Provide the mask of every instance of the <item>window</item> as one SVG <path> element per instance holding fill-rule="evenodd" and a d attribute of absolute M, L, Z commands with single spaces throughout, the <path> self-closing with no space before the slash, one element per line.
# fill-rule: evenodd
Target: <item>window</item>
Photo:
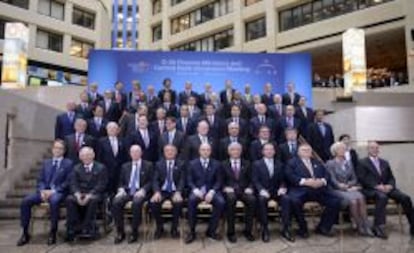
<path fill-rule="evenodd" d="M 64 4 L 61 2 L 60 2 L 53 0 L 39 0 L 38 5 L 38 12 L 41 14 L 49 16 L 57 19 L 64 20 Z"/>
<path fill-rule="evenodd" d="M 162 26 L 163 25 L 159 24 L 153 27 L 152 28 L 152 41 L 154 42 L 162 39 Z"/>
<path fill-rule="evenodd" d="M 259 2 L 263 0 L 245 0 L 245 6 L 248 6 Z"/>
<path fill-rule="evenodd" d="M 16 6 L 21 8 L 28 9 L 29 1 L 30 0 L 0 0 L 0 2 L 6 3 L 12 5 Z"/>
<path fill-rule="evenodd" d="M 90 50 L 94 48 L 94 46 L 92 43 L 86 42 L 80 40 L 72 39 L 70 53 L 71 56 L 84 58 L 88 58 L 89 52 Z"/>
<path fill-rule="evenodd" d="M 171 0 L 171 6 L 173 6 L 185 1 L 186 0 Z"/>
<path fill-rule="evenodd" d="M 154 15 L 160 13 L 162 10 L 162 1 L 160 0 L 152 0 L 152 14 Z"/>
<path fill-rule="evenodd" d="M 7 22 L 10 22 L 5 20 L 0 19 L 0 39 L 4 39 L 5 37 L 5 26 Z"/>
<path fill-rule="evenodd" d="M 93 30 L 95 27 L 95 14 L 91 12 L 87 11 L 74 7 L 73 12 L 72 19 L 72 23 L 77 25 L 85 27 Z"/>
<path fill-rule="evenodd" d="M 171 50 L 178 51 L 215 51 L 230 47 L 234 45 L 234 41 L 233 28 L 231 28 L 203 38 L 183 44 L 179 46 L 171 48 Z"/>
<path fill-rule="evenodd" d="M 45 49 L 58 52 L 62 52 L 63 50 L 63 36 L 59 34 L 54 33 L 42 30 L 38 30 L 37 32 L 36 41 L 36 47 L 43 49 Z"/>
<path fill-rule="evenodd" d="M 261 17 L 261 18 L 248 22 L 245 25 L 245 29 L 246 33 L 245 37 L 246 41 L 254 40 L 266 36 L 266 22 L 265 17 Z"/>

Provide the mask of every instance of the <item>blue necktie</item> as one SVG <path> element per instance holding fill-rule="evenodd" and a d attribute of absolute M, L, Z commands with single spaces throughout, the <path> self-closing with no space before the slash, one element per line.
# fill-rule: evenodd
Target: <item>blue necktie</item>
<path fill-rule="evenodd" d="M 322 135 L 324 137 L 326 133 L 326 129 L 323 123 L 319 123 L 319 127 Z"/>
<path fill-rule="evenodd" d="M 54 160 L 53 163 L 52 170 L 52 174 L 50 175 L 48 185 L 50 189 L 53 189 L 54 188 L 54 184 L 55 178 L 57 174 L 58 164 L 58 160 Z"/>
<path fill-rule="evenodd" d="M 130 195 L 134 195 L 137 190 L 136 182 L 137 182 L 139 176 L 138 169 L 138 164 L 135 164 L 135 171 L 134 171 L 131 184 L 133 184 L 130 187 Z"/>
<path fill-rule="evenodd" d="M 170 161 L 168 162 L 167 171 L 167 180 L 166 191 L 170 193 L 172 192 L 173 188 L 172 169 L 172 162 Z"/>

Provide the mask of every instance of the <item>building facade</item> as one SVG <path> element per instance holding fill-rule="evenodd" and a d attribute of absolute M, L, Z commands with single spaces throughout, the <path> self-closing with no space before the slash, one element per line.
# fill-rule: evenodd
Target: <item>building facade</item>
<path fill-rule="evenodd" d="M 138 49 L 139 44 L 138 35 L 139 12 L 138 3 L 142 1 L 139 0 L 113 0 L 112 13 L 112 48 L 117 49 Z"/>

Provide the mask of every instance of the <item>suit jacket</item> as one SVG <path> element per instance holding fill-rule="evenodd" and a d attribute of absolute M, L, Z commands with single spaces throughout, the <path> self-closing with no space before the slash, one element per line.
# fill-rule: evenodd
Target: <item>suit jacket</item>
<path fill-rule="evenodd" d="M 123 111 L 127 109 L 128 99 L 127 94 L 121 91 L 119 93 L 121 97 L 121 100 L 119 104 L 121 112 L 122 111 Z M 113 94 L 113 98 L 116 99 L 116 91 L 114 91 Z"/>
<path fill-rule="evenodd" d="M 232 106 L 237 105 L 240 109 L 240 117 L 244 119 L 248 119 L 250 114 L 249 113 L 249 108 L 247 104 L 246 104 L 244 100 L 237 100 L 239 101 L 233 100 L 232 102 L 223 106 L 223 116 L 224 118 L 228 118 L 231 117 L 231 110 Z"/>
<path fill-rule="evenodd" d="M 69 119 L 68 114 L 67 112 L 60 114 L 56 117 L 55 128 L 55 139 L 59 139 L 64 140 L 65 138 L 65 136 L 72 134 L 75 132 L 74 126 L 74 122 L 76 118 L 76 116 L 74 116 L 72 121 Z"/>
<path fill-rule="evenodd" d="M 341 183 L 346 184 L 350 186 L 356 186 L 358 183 L 357 177 L 354 169 L 352 165 L 352 163 L 348 162 L 347 166 L 345 166 L 345 170 L 342 166 L 342 164 L 335 159 L 331 159 L 333 160 L 329 160 L 326 164 L 326 167 L 329 173 L 330 173 L 331 185 L 334 189 L 340 189 L 339 184 Z"/>
<path fill-rule="evenodd" d="M 94 98 L 93 99 L 92 93 L 89 92 L 88 95 L 89 102 L 92 106 L 96 106 L 98 103 L 104 99 L 102 95 L 98 93 L 96 93 L 96 97 Z"/>
<path fill-rule="evenodd" d="M 264 124 L 261 124 L 258 116 L 254 116 L 250 121 L 250 135 L 253 137 L 257 137 L 257 135 L 261 126 L 264 125 L 268 127 L 269 127 L 270 131 L 273 132 L 274 132 L 274 128 L 275 124 L 272 118 L 266 117 L 265 122 Z"/>
<path fill-rule="evenodd" d="M 276 126 L 276 132 L 274 136 L 276 141 L 280 143 L 282 143 L 286 141 L 285 135 L 285 131 L 288 127 L 287 117 L 281 117 L 277 123 Z M 301 120 L 295 117 L 293 119 L 293 128 L 297 129 L 298 133 L 298 134 L 302 134 L 303 131 L 302 124 Z"/>
<path fill-rule="evenodd" d="M 228 91 L 225 90 L 221 91 L 219 97 L 220 95 L 220 99 L 221 103 L 225 105 L 231 103 L 231 99 L 230 101 L 228 101 L 227 96 L 227 92 Z M 232 89 L 231 94 L 232 94 L 232 98 L 235 92 L 235 89 Z"/>
<path fill-rule="evenodd" d="M 262 146 L 263 146 L 259 139 L 255 139 L 255 140 L 251 142 L 250 147 L 249 153 L 251 162 L 252 161 L 255 161 L 260 159 L 263 157 L 262 152 Z M 268 141 L 271 142 L 274 146 L 276 150 L 278 148 L 277 143 L 273 141 Z M 276 153 L 278 153 L 277 151 Z"/>
<path fill-rule="evenodd" d="M 223 174 L 220 162 L 210 158 L 209 161 L 208 168 L 204 169 L 199 158 L 194 158 L 196 159 L 191 160 L 188 167 L 187 178 L 187 183 L 191 191 L 197 188 L 199 189 L 205 186 L 206 193 L 207 191 L 212 190 L 218 192 L 221 190 L 223 182 Z"/>
<path fill-rule="evenodd" d="M 301 96 L 297 93 L 295 91 L 294 96 L 294 100 L 292 101 L 290 97 L 289 93 L 287 93 L 283 94 L 282 99 L 284 105 L 292 105 L 297 106 Z"/>
<path fill-rule="evenodd" d="M 224 176 L 223 181 L 223 187 L 232 187 L 235 191 L 236 194 L 242 194 L 246 188 L 253 188 L 251 177 L 252 175 L 251 167 L 249 161 L 241 159 L 241 162 L 239 170 L 239 176 L 237 179 L 232 167 L 231 161 L 232 160 L 228 159 L 222 162 L 223 176 Z"/>
<path fill-rule="evenodd" d="M 129 114 L 128 114 L 121 120 L 120 125 L 121 133 L 120 131 L 121 136 L 126 137 L 131 135 L 134 134 L 138 127 L 137 124 L 136 119 L 136 115 L 135 113 L 131 113 Z"/>
<path fill-rule="evenodd" d="M 249 123 L 247 120 L 240 117 L 239 118 L 238 122 L 239 126 L 239 135 L 242 137 L 247 139 L 249 136 Z M 228 125 L 232 122 L 233 122 L 233 118 L 227 118 L 225 122 L 225 129 L 228 129 Z M 228 131 L 224 131 L 226 132 L 226 135 L 228 135 Z"/>
<path fill-rule="evenodd" d="M 270 95 L 264 94 L 262 94 L 261 97 L 261 102 L 267 106 L 269 106 L 273 104 L 274 104 L 273 99 L 273 93 L 268 94 Z"/>
<path fill-rule="evenodd" d="M 254 162 L 252 172 L 252 178 L 253 184 L 257 194 L 262 190 L 268 191 L 271 196 L 276 196 L 279 188 L 285 184 L 285 180 L 284 167 L 282 163 L 276 159 L 274 159 L 274 170 L 273 177 L 270 176 L 267 166 L 263 158 Z"/>
<path fill-rule="evenodd" d="M 305 186 L 301 186 L 300 183 L 301 179 L 312 178 L 311 174 L 303 162 L 299 157 L 295 157 L 288 162 L 285 170 L 286 178 L 290 186 L 293 188 L 301 190 L 309 190 L 312 189 Z M 311 159 L 312 166 L 313 170 L 314 178 L 325 179 L 328 186 L 330 183 L 330 179 L 329 174 L 325 167 L 322 163 L 315 159 Z M 321 189 L 327 189 L 327 186 L 320 188 Z"/>
<path fill-rule="evenodd" d="M 112 100 L 110 105 L 109 108 L 106 108 L 106 105 L 104 100 L 103 100 L 98 103 L 103 109 L 104 107 L 104 118 L 105 118 L 109 121 L 113 121 L 118 122 L 118 121 L 122 114 L 121 105 L 113 100 Z"/>
<path fill-rule="evenodd" d="M 227 131 L 225 129 L 225 122 L 221 117 L 216 114 L 214 117 L 214 121 L 212 125 L 208 120 L 207 116 L 202 116 L 199 118 L 199 122 L 203 120 L 207 121 L 209 125 L 209 131 L 208 135 L 214 139 L 218 140 L 225 136 L 225 134 Z"/>
<path fill-rule="evenodd" d="M 187 138 L 187 149 L 188 159 L 191 160 L 196 159 L 198 156 L 199 158 L 199 152 L 198 150 L 201 144 L 201 141 L 198 135 L 199 134 L 195 134 L 190 136 Z M 211 154 L 213 158 L 217 157 L 217 143 L 213 138 L 209 137 L 208 136 L 208 141 L 211 146 L 212 150 L 212 154 Z"/>
<path fill-rule="evenodd" d="M 84 133 L 83 141 L 81 144 L 79 149 L 77 149 L 76 144 L 76 135 L 75 133 L 65 137 L 64 141 L 65 141 L 66 152 L 65 156 L 67 157 L 65 158 L 71 159 L 76 165 L 79 161 L 79 158 L 78 153 L 80 149 L 81 148 L 85 146 L 92 147 L 95 151 L 95 140 L 92 136 L 85 134 Z"/>
<path fill-rule="evenodd" d="M 166 113 L 166 116 L 169 117 L 174 117 L 174 118 L 178 117 L 178 109 L 176 105 L 171 103 L 168 108 L 163 104 L 161 104 L 161 107 L 165 109 Z"/>
<path fill-rule="evenodd" d="M 189 118 L 187 120 L 187 125 L 185 126 L 185 130 L 184 132 L 184 127 L 182 122 L 182 118 L 180 116 L 176 121 L 176 128 L 182 132 L 187 136 L 193 135 L 195 132 L 195 123 L 199 121 L 194 121 L 193 119 Z"/>
<path fill-rule="evenodd" d="M 140 188 L 136 190 L 142 189 L 145 190 L 147 197 L 149 192 L 150 192 L 152 188 L 153 172 L 153 166 L 151 162 L 145 160 L 141 160 L 141 166 L 140 170 L 139 179 L 140 183 L 139 184 Z M 128 162 L 127 162 L 122 165 L 121 172 L 119 180 L 118 188 L 122 188 L 128 193 L 130 189 L 129 184 L 131 179 L 132 167 L 132 162 L 130 161 Z"/>
<path fill-rule="evenodd" d="M 223 161 L 229 158 L 228 151 L 228 147 L 231 143 L 231 140 L 229 136 L 222 138 L 219 143 L 219 160 L 222 161 Z M 237 142 L 241 144 L 242 148 L 242 158 L 248 159 L 247 141 L 244 138 L 239 136 L 238 138 L 237 136 Z"/>
<path fill-rule="evenodd" d="M 140 146 L 142 150 L 142 158 L 145 160 L 149 161 L 154 162 L 158 160 L 158 155 L 159 151 L 158 146 L 158 138 L 156 134 L 152 131 L 148 129 L 149 141 L 149 143 L 148 147 L 145 147 L 145 143 L 141 134 L 139 130 L 136 131 L 131 135 L 127 137 L 128 141 L 127 148 L 128 146 L 127 150 L 129 150 L 131 146 L 136 144 Z"/>
<path fill-rule="evenodd" d="M 42 166 L 37 182 L 37 191 L 39 192 L 43 190 L 48 190 L 53 188 L 57 192 L 63 194 L 67 194 L 69 191 L 69 181 L 73 166 L 73 162 L 68 159 L 62 159 L 60 163 L 59 168 L 54 173 L 53 164 L 53 159 L 47 159 L 43 161 Z"/>
<path fill-rule="evenodd" d="M 164 119 L 164 124 L 162 132 L 160 130 L 159 124 L 157 119 L 156 119 L 150 123 L 149 126 L 150 130 L 158 136 L 162 135 L 166 130 L 166 124 Z"/>
<path fill-rule="evenodd" d="M 172 104 L 176 104 L 177 102 L 177 95 L 176 91 L 172 89 L 168 90 L 164 89 L 161 89 L 158 93 L 158 97 L 161 102 L 162 103 L 164 95 L 166 92 L 170 92 L 171 96 L 171 102 Z"/>
<path fill-rule="evenodd" d="M 196 99 L 198 103 L 199 98 L 197 93 L 191 90 L 189 95 L 187 95 L 186 91 L 183 91 L 179 93 L 179 104 L 180 106 L 184 104 L 187 104 L 187 101 L 190 96 L 191 98 L 191 96 L 196 98 Z"/>
<path fill-rule="evenodd" d="M 155 165 L 153 177 L 153 181 L 152 186 L 153 192 L 158 192 L 162 191 L 163 186 L 166 181 L 167 177 L 167 167 L 166 160 L 162 159 L 155 164 Z M 175 160 L 174 162 L 173 173 L 173 181 L 177 192 L 183 193 L 185 185 L 186 169 L 186 167 L 184 161 L 180 160 Z"/>
<path fill-rule="evenodd" d="M 304 125 L 304 129 L 306 129 L 307 125 L 314 122 L 314 112 L 311 108 L 307 107 L 306 108 L 306 117 L 304 114 L 302 108 L 298 107 L 296 107 L 296 109 L 295 116 L 301 120 L 301 121 Z"/>
<path fill-rule="evenodd" d="M 151 121 L 155 119 L 155 115 L 156 109 L 160 106 L 161 102 L 160 98 L 156 96 L 149 97 L 151 96 L 147 96 L 147 100 L 148 114 L 148 120 Z"/>
<path fill-rule="evenodd" d="M 285 113 L 286 106 L 282 104 L 280 105 L 281 109 L 281 111 L 280 113 L 276 106 L 277 105 L 273 104 L 269 106 L 267 112 L 268 117 L 272 118 L 275 122 L 278 122 L 284 115 L 284 111 Z"/>
<path fill-rule="evenodd" d="M 186 137 L 184 133 L 179 130 L 176 130 L 172 141 L 172 145 L 174 145 L 177 149 L 177 154 L 179 159 L 182 160 L 186 160 L 187 158 L 186 145 Z M 163 157 L 163 150 L 166 145 L 169 144 L 168 140 L 169 136 L 168 135 L 168 131 L 166 131 L 159 137 L 158 142 L 159 153 L 159 157 Z"/>
<path fill-rule="evenodd" d="M 300 144 L 297 141 L 296 146 L 296 153 L 295 151 L 293 155 L 290 151 L 290 149 L 289 144 L 286 142 L 279 145 L 279 147 L 278 157 L 279 157 L 282 163 L 287 164 L 288 161 L 293 158 L 297 156 L 297 151 L 299 147 Z"/>
<path fill-rule="evenodd" d="M 351 148 L 349 151 L 350 152 L 350 156 L 352 164 L 354 169 L 357 169 L 358 167 L 359 161 L 359 157 L 357 152 L 356 151 L 356 150 Z"/>
<path fill-rule="evenodd" d="M 198 106 L 194 106 L 193 108 L 193 112 L 191 116 L 190 112 L 189 110 L 189 114 L 188 117 L 194 122 L 198 122 L 199 118 L 202 116 L 202 112 L 200 108 Z"/>
<path fill-rule="evenodd" d="M 379 184 L 387 184 L 392 185 L 395 189 L 396 185 L 396 181 L 390 166 L 389 162 L 383 159 L 379 158 L 380 167 L 382 172 L 383 173 L 379 174 L 374 164 L 369 157 L 365 157 L 359 161 L 359 165 L 357 169 L 357 176 L 359 181 L 363 187 L 370 190 L 374 189 Z"/>
<path fill-rule="evenodd" d="M 83 108 L 81 104 L 78 104 L 75 109 L 75 112 L 78 118 L 82 118 L 86 120 L 87 120 L 93 117 L 93 109 L 91 105 L 89 103 L 87 107 Z"/>
<path fill-rule="evenodd" d="M 106 126 L 108 122 L 108 120 L 104 118 L 102 118 L 101 124 L 99 128 L 99 130 L 95 122 L 94 118 L 91 119 L 87 120 L 87 130 L 86 132 L 91 136 L 97 139 L 98 139 L 107 135 Z"/>
<path fill-rule="evenodd" d="M 108 180 L 108 176 L 106 167 L 102 164 L 95 161 L 93 163 L 92 171 L 87 173 L 82 163 L 78 164 L 74 167 L 72 177 L 70 188 L 73 194 L 77 192 L 84 193 L 89 193 L 95 195 L 100 195 L 104 194 L 106 189 Z"/>
<path fill-rule="evenodd" d="M 109 176 L 115 176 L 119 175 L 121 165 L 128 159 L 127 156 L 128 153 L 126 143 L 124 139 L 118 137 L 118 150 L 117 155 L 114 154 L 109 138 L 110 137 L 103 137 L 99 139 L 97 147 L 97 157 L 96 155 L 98 161 L 105 165 L 109 172 Z"/>
<path fill-rule="evenodd" d="M 323 136 L 317 122 L 313 123 L 308 126 L 308 131 L 306 136 L 307 140 L 314 150 L 321 158 L 324 161 L 328 161 L 331 157 L 330 148 L 331 146 L 334 142 L 334 137 L 332 127 L 327 123 L 323 123 L 325 127 L 325 136 Z"/>

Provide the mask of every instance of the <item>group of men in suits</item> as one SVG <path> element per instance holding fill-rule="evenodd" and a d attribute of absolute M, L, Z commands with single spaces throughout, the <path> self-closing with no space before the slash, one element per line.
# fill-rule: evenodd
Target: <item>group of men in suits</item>
<path fill-rule="evenodd" d="M 167 200 L 171 201 L 173 218 L 170 234 L 173 238 L 179 237 L 178 223 L 185 201 L 187 205 L 190 231 L 186 238 L 188 244 L 196 239 L 196 230 L 198 206 L 201 201 L 212 205 L 212 214 L 206 234 L 210 238 L 218 240 L 217 228 L 220 218 L 224 215 L 228 222 L 227 237 L 230 242 L 236 242 L 235 224 L 236 202 L 244 202 L 245 218 L 244 236 L 251 242 L 255 239 L 252 232 L 253 219 L 256 215 L 261 225 L 261 239 L 268 243 L 270 236 L 267 213 L 268 203 L 272 199 L 279 203 L 281 214 L 281 235 L 289 241 L 295 241 L 295 236 L 291 229 L 291 218 L 297 219 L 299 227 L 296 235 L 307 239 L 309 235 L 302 208 L 305 202 L 316 201 L 325 207 L 316 232 L 328 236 L 332 235 L 331 229 L 337 218 L 341 201 L 329 191 L 330 180 L 323 162 L 331 158 L 329 149 L 334 141 L 333 128 L 324 121 L 324 111 L 318 110 L 314 112 L 306 106 L 306 99 L 295 92 L 293 83 L 288 85 L 288 91 L 285 95 L 271 94 L 271 84 L 265 84 L 265 91 L 257 103 L 250 103 L 233 88 L 231 81 L 226 81 L 225 88 L 220 94 L 221 106 L 217 107 L 211 96 L 211 86 L 202 94 L 194 93 L 190 82 L 185 84 L 185 90 L 177 95 L 171 85 L 171 80 L 167 79 L 163 83 L 165 87 L 156 94 L 151 85 L 144 99 L 136 102 L 132 111 L 126 94 L 122 93 L 122 84 L 117 82 L 115 91 L 105 91 L 104 97 L 98 93 L 96 85 L 91 85 L 90 91 L 81 94 L 79 106 L 72 102 L 67 103 L 67 111 L 57 117 L 52 159 L 45 161 L 36 194 L 28 196 L 22 203 L 22 222 L 23 234 L 18 243 L 22 246 L 29 241 L 28 224 L 31 206 L 44 202 L 50 202 L 52 223 L 48 243 L 55 244 L 59 204 L 65 201 L 68 212 L 67 240 L 72 242 L 77 234 L 92 234 L 97 230 L 94 222 L 98 205 L 106 199 L 110 200 L 111 212 L 116 228 L 115 243 L 121 243 L 126 237 L 124 227 L 124 207 L 129 202 L 133 213 L 131 234 L 128 239 L 129 243 L 137 242 L 143 204 L 147 202 L 156 222 L 155 239 L 160 238 L 164 234 L 163 221 L 161 216 L 162 204 Z M 358 170 L 366 196 L 377 200 L 375 223 L 378 235 L 386 235 L 382 228 L 385 223 L 385 206 L 387 198 L 393 198 L 402 203 L 410 223 L 414 222 L 411 216 L 412 206 L 410 198 L 395 189 L 395 183 L 388 162 L 380 159 L 379 166 L 383 171 L 371 171 L 374 159 L 361 160 Z M 369 154 L 371 158 L 378 155 L 371 142 Z M 302 136 L 310 144 L 303 144 Z M 56 170 L 60 176 L 55 178 Z"/>

